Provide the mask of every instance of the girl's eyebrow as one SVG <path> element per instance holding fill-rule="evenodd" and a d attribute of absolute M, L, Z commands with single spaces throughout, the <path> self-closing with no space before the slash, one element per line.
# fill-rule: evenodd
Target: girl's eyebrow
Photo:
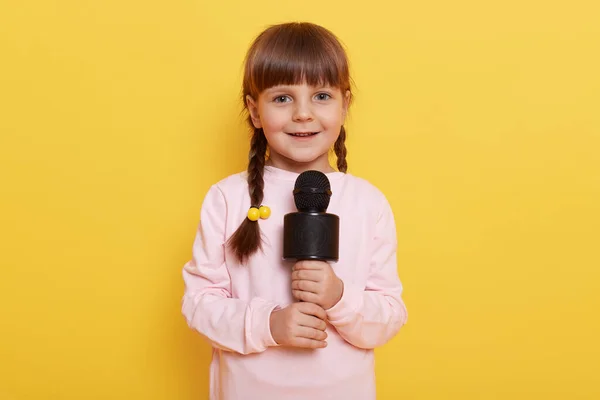
<path fill-rule="evenodd" d="M 262 92 L 265 94 L 270 95 L 272 94 L 286 92 L 286 89 L 283 87 L 272 87 L 267 89 L 266 89 Z"/>

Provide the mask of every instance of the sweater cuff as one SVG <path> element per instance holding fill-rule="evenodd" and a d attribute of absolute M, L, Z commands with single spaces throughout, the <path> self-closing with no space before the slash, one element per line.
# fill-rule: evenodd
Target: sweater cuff
<path fill-rule="evenodd" d="M 326 311 L 329 322 L 334 325 L 343 325 L 351 320 L 362 305 L 363 299 L 363 288 L 356 285 L 344 282 L 344 287 L 341 299 L 332 307 Z"/>
<path fill-rule="evenodd" d="M 278 346 L 272 336 L 270 326 L 270 316 L 273 311 L 280 308 L 276 303 L 261 299 L 254 299 L 252 320 L 251 324 L 247 324 L 246 337 L 258 351 L 263 351 L 269 347 Z"/>

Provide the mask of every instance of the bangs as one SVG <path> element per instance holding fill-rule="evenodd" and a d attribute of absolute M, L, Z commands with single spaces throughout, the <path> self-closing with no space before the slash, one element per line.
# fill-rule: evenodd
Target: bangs
<path fill-rule="evenodd" d="M 274 86 L 300 84 L 304 83 L 314 86 L 328 86 L 337 87 L 343 90 L 350 89 L 348 62 L 344 51 L 337 39 L 333 34 L 323 28 L 309 24 L 287 24 L 265 32 L 257 38 L 248 55 L 244 83 L 244 93 L 256 96 L 264 90 Z"/>

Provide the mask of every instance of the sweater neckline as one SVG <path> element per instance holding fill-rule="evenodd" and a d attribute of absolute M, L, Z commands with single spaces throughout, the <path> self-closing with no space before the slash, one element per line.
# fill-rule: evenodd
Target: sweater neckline
<path fill-rule="evenodd" d="M 296 172 L 286 170 L 272 166 L 265 166 L 264 169 L 265 174 L 265 178 L 269 178 L 288 181 L 295 181 L 300 174 Z M 329 180 L 337 180 L 343 177 L 345 173 L 337 171 L 325 173 L 325 174 Z"/>

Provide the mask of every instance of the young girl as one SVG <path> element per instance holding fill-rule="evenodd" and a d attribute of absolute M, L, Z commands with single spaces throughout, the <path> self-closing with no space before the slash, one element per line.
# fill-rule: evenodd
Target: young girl
<path fill-rule="evenodd" d="M 227 177 L 210 188 L 203 202 L 192 258 L 183 268 L 185 287 L 182 311 L 189 325 L 209 341 L 214 349 L 210 372 L 210 400 L 274 400 L 303 399 L 375 400 L 374 349 L 390 340 L 406 321 L 407 311 L 401 298 L 402 286 L 397 274 L 395 221 L 389 203 L 380 191 L 366 181 L 347 173 L 344 120 L 351 100 L 351 89 L 347 57 L 336 37 L 326 29 L 310 23 L 290 23 L 273 26 L 258 36 L 248 51 L 243 82 L 243 98 L 253 131 L 247 171 Z M 333 192 L 327 212 L 340 216 L 339 261 L 331 264 L 323 261 L 282 261 L 283 216 L 296 210 L 293 195 L 295 180 L 305 170 L 319 170 L 327 175 Z M 329 165 L 329 151 L 333 148 L 337 157 L 337 171 Z"/>

